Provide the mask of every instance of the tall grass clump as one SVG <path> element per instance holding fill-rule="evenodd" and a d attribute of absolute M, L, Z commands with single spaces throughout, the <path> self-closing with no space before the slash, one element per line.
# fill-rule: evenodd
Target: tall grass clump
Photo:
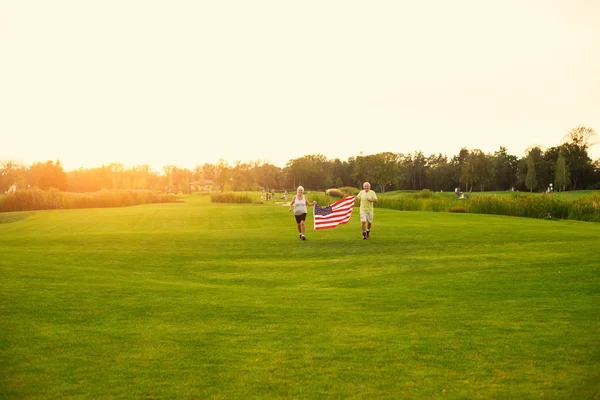
<path fill-rule="evenodd" d="M 565 219 L 569 217 L 569 203 L 553 195 L 528 196 L 526 195 L 514 194 L 516 195 L 503 197 L 487 196 L 479 196 L 471 198 L 465 202 L 467 211 L 473 213 L 503 215 L 532 218 L 546 218 L 550 216 L 553 218 Z"/>
<path fill-rule="evenodd" d="M 236 204 L 252 203 L 251 197 L 246 194 L 230 192 L 216 193 L 210 193 L 211 202 L 216 203 L 238 203 Z"/>
<path fill-rule="evenodd" d="M 394 197 L 390 197 L 380 196 L 377 203 L 376 207 L 388 208 L 397 210 L 406 211 L 421 211 L 423 201 L 417 198 L 410 196 Z"/>
<path fill-rule="evenodd" d="M 567 219 L 595 222 L 600 222 L 600 194 L 595 192 L 590 196 L 586 196 L 570 201 L 556 194 L 549 194 L 533 195 L 516 193 L 509 196 L 497 196 L 485 195 L 471 196 L 465 199 L 460 199 L 453 197 L 447 197 L 425 190 L 414 194 L 399 196 L 380 196 L 377 206 L 404 211 L 462 212 L 511 216 L 533 218 L 544 218 Z"/>
<path fill-rule="evenodd" d="M 78 193 L 62 192 L 53 188 L 46 190 L 37 188 L 19 190 L 5 195 L 0 195 L 0 212 L 40 210 L 60 209 L 93 208 L 123 207 L 128 206 L 155 203 L 177 202 L 178 198 L 172 194 L 163 194 L 150 191 L 121 190 L 117 191 L 102 190 L 98 192 L 88 193 Z"/>
<path fill-rule="evenodd" d="M 345 195 L 357 195 L 360 191 L 360 189 L 354 187 L 348 186 L 338 188 L 339 192 L 340 191 Z"/>
<path fill-rule="evenodd" d="M 569 219 L 581 220 L 583 221 L 600 222 L 600 194 L 597 192 L 593 192 L 591 197 L 582 197 L 574 200 L 569 211 Z"/>
<path fill-rule="evenodd" d="M 416 198 L 427 199 L 433 198 L 434 196 L 430 189 L 424 189 L 420 191 L 411 195 L 412 196 Z"/>
<path fill-rule="evenodd" d="M 327 189 L 325 193 L 326 193 L 326 195 L 336 198 L 340 198 L 344 197 L 344 195 L 342 191 L 338 189 L 334 188 L 330 188 L 332 189 Z"/>
<path fill-rule="evenodd" d="M 340 200 L 340 198 L 324 194 L 322 193 L 324 192 L 318 192 L 316 193 L 310 193 L 306 194 L 308 200 L 313 202 L 317 202 L 320 206 L 326 206 L 335 203 L 335 202 Z M 354 206 L 359 205 L 357 201 Z"/>
<path fill-rule="evenodd" d="M 449 208 L 455 206 L 457 201 L 453 198 L 443 197 L 434 193 L 427 189 L 406 195 L 394 195 L 388 196 L 384 195 L 380 196 L 377 205 L 379 207 L 388 208 L 405 211 L 423 211 L 444 212 Z"/>
<path fill-rule="evenodd" d="M 421 210 L 424 211 L 441 212 L 445 212 L 450 208 L 456 205 L 456 199 L 440 198 L 432 198 L 430 199 L 425 199 L 421 200 L 422 206 Z"/>

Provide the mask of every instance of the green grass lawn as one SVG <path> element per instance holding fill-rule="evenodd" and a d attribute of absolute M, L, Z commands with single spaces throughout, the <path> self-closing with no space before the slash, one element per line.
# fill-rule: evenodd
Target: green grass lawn
<path fill-rule="evenodd" d="M 412 212 L 377 209 L 372 238 L 362 241 L 357 211 L 348 225 L 315 233 L 309 220 L 306 242 L 298 240 L 293 216 L 277 202 L 256 205 L 211 204 L 207 196 L 185 196 L 185 203 L 148 205 L 123 208 L 66 210 L 0 214 L 0 398 L 209 398 L 213 399 L 306 398 L 408 399 L 412 398 L 517 399 L 534 398 L 587 399 L 600 397 L 600 224 L 484 215 Z"/>

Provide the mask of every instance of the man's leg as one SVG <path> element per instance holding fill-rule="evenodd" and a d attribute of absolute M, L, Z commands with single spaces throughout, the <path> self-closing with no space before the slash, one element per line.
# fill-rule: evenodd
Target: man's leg
<path fill-rule="evenodd" d="M 366 232 L 366 237 L 369 238 L 373 220 L 373 214 L 370 214 L 366 216 L 367 227 Z"/>
<path fill-rule="evenodd" d="M 365 213 L 364 212 L 360 212 L 360 217 L 361 225 L 363 240 L 366 240 L 367 238 L 366 231 L 366 227 L 367 217 Z"/>

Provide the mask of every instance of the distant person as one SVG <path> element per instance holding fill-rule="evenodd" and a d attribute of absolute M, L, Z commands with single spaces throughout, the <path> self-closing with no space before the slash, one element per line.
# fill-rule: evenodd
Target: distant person
<path fill-rule="evenodd" d="M 283 198 L 286 202 L 287 200 L 288 193 L 286 189 L 284 192 Z"/>
<path fill-rule="evenodd" d="M 305 222 L 307 214 L 307 206 L 314 206 L 315 202 L 309 202 L 304 193 L 304 189 L 301 185 L 297 189 L 297 194 L 292 198 L 288 212 L 292 210 L 292 206 L 294 209 L 294 214 L 296 221 L 299 234 L 299 238 L 302 240 L 306 240 L 305 235 Z"/>
<path fill-rule="evenodd" d="M 373 203 L 376 203 L 378 200 L 375 192 L 371 190 L 371 186 L 369 182 L 364 182 L 363 186 L 363 190 L 360 191 L 356 198 L 360 200 L 360 216 L 363 240 L 369 239 L 372 225 L 373 221 L 374 209 Z"/>

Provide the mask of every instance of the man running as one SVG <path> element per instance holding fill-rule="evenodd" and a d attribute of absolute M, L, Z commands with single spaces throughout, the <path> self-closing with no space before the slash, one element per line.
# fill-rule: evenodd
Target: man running
<path fill-rule="evenodd" d="M 371 186 L 369 182 L 365 182 L 363 185 L 363 188 L 357 196 L 357 199 L 360 199 L 360 216 L 363 240 L 369 239 L 373 220 L 373 212 L 374 208 L 373 203 L 376 203 L 378 200 L 375 192 L 371 190 Z"/>

